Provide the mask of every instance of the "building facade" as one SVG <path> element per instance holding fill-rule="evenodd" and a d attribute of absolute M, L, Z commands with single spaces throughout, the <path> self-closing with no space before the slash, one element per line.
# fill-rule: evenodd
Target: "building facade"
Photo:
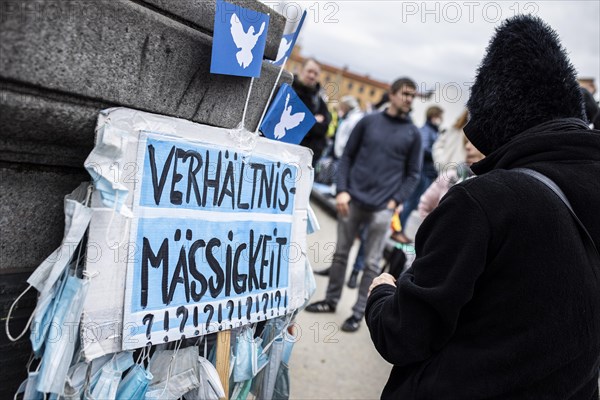
<path fill-rule="evenodd" d="M 366 75 L 362 75 L 349 71 L 347 67 L 340 68 L 319 61 L 322 71 L 320 77 L 320 82 L 329 104 L 337 102 L 342 97 L 346 95 L 352 95 L 358 99 L 363 110 L 369 109 L 373 105 L 378 103 L 382 97 L 389 89 L 390 84 L 376 80 Z M 302 65 L 307 57 L 300 55 L 301 47 L 296 45 L 286 65 L 286 69 L 296 75 L 300 72 Z"/>

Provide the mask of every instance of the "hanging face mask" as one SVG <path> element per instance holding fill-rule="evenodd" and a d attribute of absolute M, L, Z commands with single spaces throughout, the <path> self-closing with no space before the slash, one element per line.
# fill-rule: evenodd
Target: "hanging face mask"
<path fill-rule="evenodd" d="M 127 187 L 114 178 L 120 177 L 122 171 L 115 171 L 115 166 L 125 165 L 122 161 L 128 144 L 127 137 L 127 132 L 122 131 L 114 127 L 110 123 L 106 123 L 98 132 L 97 144 L 84 162 L 84 166 L 94 181 L 94 187 L 100 194 L 103 203 L 106 207 L 116 209 L 116 211 L 126 215 L 130 210 L 124 204 L 128 195 L 128 191 Z"/>
<path fill-rule="evenodd" d="M 89 278 L 80 279 L 74 276 L 68 276 L 64 287 L 57 300 L 56 310 L 51 323 L 52 327 L 56 327 L 60 333 L 56 340 L 46 340 L 44 354 L 41 363 L 37 389 L 41 392 L 63 394 L 67 374 L 74 354 L 79 325 L 83 306 L 89 285 Z"/>
<path fill-rule="evenodd" d="M 282 358 L 283 352 L 283 344 L 284 342 L 282 337 L 277 337 L 272 343 L 269 350 L 269 362 L 266 366 L 264 371 L 263 371 L 259 394 L 257 397 L 263 399 L 271 399 L 273 396 L 274 389 Z"/>
<path fill-rule="evenodd" d="M 197 360 L 198 354 L 198 347 L 192 346 L 184 349 L 166 350 L 157 350 L 152 357 L 148 366 L 148 369 L 152 375 L 152 379 L 150 385 L 146 394 L 146 398 L 159 399 L 167 399 L 178 398 L 200 386 Z"/>
<path fill-rule="evenodd" d="M 14 400 L 16 400 L 19 394 L 23 393 L 23 400 L 44 400 L 44 394 L 37 391 L 37 382 L 39 374 L 39 365 L 37 371 L 29 371 L 31 364 L 32 360 L 31 358 L 27 366 L 28 372 L 28 376 L 26 380 L 22 382 L 14 396 Z"/>
<path fill-rule="evenodd" d="M 274 389 L 273 394 L 272 400 L 288 400 L 290 395 L 289 368 L 288 363 L 282 362 L 278 371 Z"/>
<path fill-rule="evenodd" d="M 233 400 L 247 400 L 252 385 L 252 381 L 248 379 L 248 381 L 236 383 L 231 398 Z"/>
<path fill-rule="evenodd" d="M 284 335 L 282 355 L 281 359 L 281 363 L 276 377 L 272 400 L 285 400 L 289 399 L 289 390 L 290 386 L 289 379 L 289 362 L 294 343 L 290 338 L 288 338 Z"/>
<path fill-rule="evenodd" d="M 186 400 L 218 400 L 225 397 L 225 392 L 219 377 L 218 373 L 213 365 L 204 357 L 198 357 L 198 365 L 199 381 L 200 383 L 198 388 L 187 393 L 184 396 Z"/>
<path fill-rule="evenodd" d="M 145 369 L 142 365 L 136 364 L 130 370 L 120 383 L 117 391 L 116 398 L 121 399 L 143 399 L 145 396 L 153 376 L 150 372 Z"/>
<path fill-rule="evenodd" d="M 80 400 L 85 390 L 86 380 L 88 372 L 88 368 L 90 368 L 90 378 L 87 387 L 90 391 L 98 382 L 104 366 L 111 361 L 114 356 L 112 354 L 108 354 L 95 359 L 91 362 L 91 366 L 85 362 L 79 362 L 69 368 L 68 375 L 65 384 L 64 394 L 60 399 L 71 400 Z M 86 398 L 89 398 L 89 394 Z"/>
<path fill-rule="evenodd" d="M 259 373 L 262 368 L 268 363 L 268 359 L 267 355 L 263 353 L 262 342 L 262 338 L 254 338 L 254 331 L 250 326 L 244 327 L 236 339 L 236 350 L 235 363 L 233 373 L 234 382 L 242 382 L 251 379 Z"/>
<path fill-rule="evenodd" d="M 190 369 L 169 377 L 165 387 L 165 385 L 153 386 L 149 387 L 147 393 L 146 391 L 145 399 L 177 399 L 189 392 L 199 387 L 200 384 L 196 374 L 197 373 L 194 369 Z"/>
<path fill-rule="evenodd" d="M 65 218 L 65 232 L 61 246 L 43 261 L 27 280 L 29 284 L 28 288 L 20 294 L 10 307 L 5 326 L 8 338 L 14 342 L 24 336 L 35 318 L 35 323 L 31 330 L 31 339 L 34 352 L 37 358 L 41 356 L 44 344 L 57 306 L 55 300 L 64 289 L 67 266 L 73 261 L 76 246 L 80 243 L 88 227 L 93 210 L 85 206 L 82 202 L 87 204 L 91 195 L 91 186 L 83 184 L 65 198 L 64 208 Z M 40 292 L 35 310 L 21 333 L 15 337 L 10 334 L 9 325 L 12 312 L 18 302 L 28 290 L 33 287 Z"/>
<path fill-rule="evenodd" d="M 268 354 L 269 363 L 259 375 L 253 380 L 251 391 L 259 398 L 271 398 L 273 395 L 281 363 L 285 356 L 285 346 L 284 335 L 291 321 L 293 314 L 288 314 L 287 316 L 268 320 L 262 335 L 263 339 L 267 343 L 263 351 Z"/>
<path fill-rule="evenodd" d="M 121 380 L 122 374 L 134 364 L 133 356 L 133 352 L 121 352 L 113 356 L 110 362 L 106 363 L 102 368 L 98 381 L 91 389 L 90 399 L 114 399 Z"/>

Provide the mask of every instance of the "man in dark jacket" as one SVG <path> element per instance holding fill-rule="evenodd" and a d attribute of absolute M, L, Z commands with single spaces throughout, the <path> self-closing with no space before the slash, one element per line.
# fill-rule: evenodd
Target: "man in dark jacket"
<path fill-rule="evenodd" d="M 327 144 L 326 136 L 331 119 L 331 115 L 328 110 L 327 105 L 321 94 L 321 88 L 318 81 L 321 71 L 320 66 L 313 58 L 308 58 L 304 63 L 301 71 L 299 75 L 294 77 L 293 88 L 303 102 L 315 116 L 316 122 L 301 142 L 300 145 L 310 148 L 313 152 L 313 168 L 321 156 Z"/>
<path fill-rule="evenodd" d="M 408 78 L 400 78 L 392 84 L 390 92 L 390 105 L 385 111 L 369 114 L 357 123 L 350 136 L 339 164 L 337 183 L 338 237 L 337 245 L 329 275 L 329 282 L 325 300 L 311 304 L 305 310 L 311 312 L 335 312 L 343 287 L 349 251 L 362 225 L 366 227 L 365 250 L 366 264 L 359 288 L 357 301 L 352 310 L 352 315 L 343 323 L 341 330 L 349 332 L 358 330 L 365 311 L 369 285 L 380 272 L 379 263 L 383 252 L 384 242 L 394 210 L 407 199 L 416 186 L 420 175 L 421 165 L 421 135 L 408 116 L 416 91 L 416 84 Z"/>
<path fill-rule="evenodd" d="M 582 99 L 573 68 L 554 31 L 537 17 L 520 15 L 504 22 L 498 29 L 490 44 L 475 81 L 468 104 L 471 120 L 464 130 L 470 141 L 488 157 L 471 167 L 478 177 L 453 186 L 420 228 L 416 238 L 417 257 L 410 269 L 395 282 L 391 276 L 383 274 L 374 280 L 368 302 L 366 318 L 374 344 L 381 355 L 394 366 L 381 398 L 411 399 L 598 399 L 598 372 L 600 365 L 600 258 L 561 200 L 544 184 L 514 168 L 529 168 L 548 176 L 563 190 L 596 246 L 600 249 L 600 131 L 589 130 L 584 120 Z"/>

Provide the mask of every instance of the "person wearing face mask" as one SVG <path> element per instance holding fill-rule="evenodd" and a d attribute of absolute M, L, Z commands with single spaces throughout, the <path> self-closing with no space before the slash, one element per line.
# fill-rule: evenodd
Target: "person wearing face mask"
<path fill-rule="evenodd" d="M 600 131 L 588 129 L 577 77 L 556 32 L 537 16 L 519 14 L 499 24 L 479 68 L 467 105 L 471 117 L 464 129 L 467 138 L 486 157 L 470 167 L 477 176 L 454 185 L 420 227 L 415 242 L 417 256 L 409 269 L 397 279 L 384 273 L 372 281 L 365 317 L 375 348 L 393 367 L 381 399 L 599 399 L 600 335 L 600 222 L 598 206 L 600 202 Z"/>
<path fill-rule="evenodd" d="M 437 106 L 431 106 L 426 111 L 426 121 L 424 125 L 420 130 L 421 135 L 423 164 L 420 179 L 416 188 L 404 205 L 403 210 L 400 215 L 401 227 L 406 226 L 407 221 L 412 211 L 417 208 L 421 196 L 425 191 L 437 177 L 437 172 L 433 162 L 432 153 L 432 147 L 438 138 L 439 134 L 439 130 L 443 120 L 443 110 Z M 393 234 L 394 239 L 402 243 L 406 243 L 410 242 L 403 232 Z"/>
<path fill-rule="evenodd" d="M 314 58 L 309 58 L 304 61 L 299 75 L 294 77 L 293 85 L 292 86 L 298 96 L 313 114 L 316 120 L 315 124 L 301 141 L 300 145 L 309 148 L 313 151 L 313 167 L 315 167 L 323 152 L 327 145 L 327 141 L 326 137 L 329 125 L 331 121 L 331 115 L 328 110 L 327 105 L 321 93 L 321 87 L 318 80 L 321 72 L 320 66 Z"/>

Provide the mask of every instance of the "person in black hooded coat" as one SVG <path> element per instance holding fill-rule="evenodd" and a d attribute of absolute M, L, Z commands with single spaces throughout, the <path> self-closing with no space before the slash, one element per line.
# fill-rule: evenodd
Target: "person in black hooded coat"
<path fill-rule="evenodd" d="M 381 398 L 413 399 L 598 399 L 598 373 L 600 366 L 600 259 L 561 200 L 543 184 L 523 173 L 510 170 L 520 167 L 530 168 L 551 178 L 563 191 L 592 237 L 596 247 L 600 249 L 600 131 L 590 130 L 585 122 L 581 93 L 572 67 L 554 31 L 536 16 L 517 16 L 506 21 L 498 28 L 479 69 L 468 104 L 471 119 L 464 131 L 471 142 L 488 157 L 471 167 L 478 177 L 453 186 L 437 208 L 425 219 L 416 236 L 416 259 L 409 270 L 396 281 L 386 273 L 374 279 L 367 306 L 366 318 L 374 345 L 380 354 L 394 366 Z"/>

